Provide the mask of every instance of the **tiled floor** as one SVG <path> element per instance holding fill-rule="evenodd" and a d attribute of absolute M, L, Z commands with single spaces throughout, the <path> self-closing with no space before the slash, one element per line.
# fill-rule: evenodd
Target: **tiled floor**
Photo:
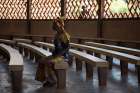
<path fill-rule="evenodd" d="M 136 74 L 130 72 L 127 79 L 122 79 L 120 76 L 120 72 L 119 68 L 115 67 L 113 67 L 112 71 L 109 71 L 108 76 L 108 82 L 107 87 L 99 87 L 98 84 L 98 79 L 97 74 L 95 69 L 94 73 L 93 80 L 88 80 L 88 82 L 85 78 L 85 69 L 81 72 L 76 72 L 75 69 L 75 65 L 68 69 L 67 78 L 67 85 L 66 89 L 57 89 L 56 86 L 51 88 L 46 87 L 42 87 L 42 84 L 34 79 L 36 69 L 36 65 L 33 62 L 26 59 L 25 62 L 24 68 L 23 83 L 23 93 L 140 93 L 140 87 L 137 86 L 137 79 Z M 0 64 L 0 93 L 12 93 L 11 90 L 10 80 L 7 73 L 6 64 L 3 64 L 1 61 Z M 82 67 L 84 68 L 84 66 Z"/>

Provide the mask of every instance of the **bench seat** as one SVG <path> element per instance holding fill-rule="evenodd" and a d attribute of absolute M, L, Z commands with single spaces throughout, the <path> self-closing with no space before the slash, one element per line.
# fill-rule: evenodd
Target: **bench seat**
<path fill-rule="evenodd" d="M 24 65 L 23 62 L 23 58 L 21 54 L 15 49 L 9 46 L 4 44 L 0 44 L 0 50 L 1 50 L 7 54 L 9 59 L 8 67 L 10 72 L 12 84 L 12 87 L 13 91 L 16 91 L 16 93 L 20 92 L 22 89 L 22 81 L 23 69 Z"/>
<path fill-rule="evenodd" d="M 54 66 L 55 71 L 56 69 L 57 75 L 57 87 L 60 88 L 65 88 L 66 86 L 66 69 L 68 68 L 68 64 L 65 62 L 61 62 L 59 63 L 55 63 Z M 33 52 L 41 56 L 42 57 L 47 57 L 51 55 L 52 55 L 52 53 L 43 49 L 33 45 L 24 43 L 17 43 L 17 46 L 22 47 L 30 51 L 32 51 L 32 54 L 30 55 L 33 55 Z"/>
<path fill-rule="evenodd" d="M 85 44 L 91 46 L 96 47 L 103 48 L 116 51 L 122 52 L 134 55 L 139 56 L 140 56 L 140 50 L 138 49 L 130 48 L 118 46 L 105 44 L 98 43 L 92 42 L 85 42 Z"/>
<path fill-rule="evenodd" d="M 121 76 L 127 76 L 128 74 L 128 63 L 135 64 L 136 66 L 138 77 L 138 85 L 140 85 L 140 57 L 124 53 L 116 51 L 106 49 L 95 47 L 85 45 L 72 43 L 71 44 L 70 43 L 71 47 L 78 48 L 83 49 L 81 50 L 91 51 L 95 53 L 97 53 L 105 55 L 108 57 L 112 57 L 113 58 L 114 57 L 120 59 L 120 66 L 121 72 Z M 112 68 L 112 61 L 107 60 L 109 61 L 109 68 Z"/>
<path fill-rule="evenodd" d="M 16 42 L 29 43 L 29 44 L 32 43 L 32 40 L 28 39 L 16 38 L 15 38 L 12 40 Z"/>
<path fill-rule="evenodd" d="M 13 46 L 15 45 L 15 41 L 4 39 L 0 39 L 0 43 L 2 43 Z"/>
<path fill-rule="evenodd" d="M 98 69 L 99 85 L 102 86 L 106 86 L 107 78 L 107 74 L 108 62 L 104 60 L 93 56 L 86 53 L 83 53 L 83 52 L 72 49 L 70 49 L 69 52 L 76 57 L 76 70 L 78 71 L 82 69 L 82 62 L 80 61 L 85 61 L 86 65 L 86 79 L 92 79 L 93 77 L 93 68 L 95 67 L 99 68 Z M 40 42 L 37 41 L 33 43 L 38 46 L 42 46 L 52 49 L 54 48 L 54 45 L 49 43 L 44 42 Z"/>

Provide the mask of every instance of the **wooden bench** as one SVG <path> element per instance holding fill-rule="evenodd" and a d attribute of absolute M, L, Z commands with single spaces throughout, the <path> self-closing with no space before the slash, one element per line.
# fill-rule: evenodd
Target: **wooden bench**
<path fill-rule="evenodd" d="M 14 38 L 13 41 L 18 42 L 26 43 L 31 44 L 32 42 L 32 40 L 28 39 L 18 38 Z"/>
<path fill-rule="evenodd" d="M 11 47 L 4 44 L 0 44 L 0 50 L 3 52 L 5 52 L 9 60 L 9 64 L 8 65 L 11 77 L 12 87 L 12 88 L 14 92 L 14 93 L 17 92 L 15 93 L 20 93 L 20 92 L 22 89 L 22 82 L 23 68 L 24 64 L 23 63 L 23 58 L 21 54 L 16 50 Z"/>
<path fill-rule="evenodd" d="M 138 49 L 136 49 L 124 47 L 112 45 L 103 44 L 99 43 L 91 42 L 85 42 L 86 45 L 89 45 L 95 47 L 103 48 L 112 50 L 126 53 L 131 54 L 136 56 L 140 56 L 140 50 Z"/>
<path fill-rule="evenodd" d="M 3 43 L 11 46 L 14 47 L 15 43 L 15 41 L 4 39 L 0 39 L 0 43 Z"/>
<path fill-rule="evenodd" d="M 109 57 L 114 57 L 120 59 L 120 64 L 121 72 L 121 76 L 127 76 L 128 74 L 128 63 L 135 64 L 136 66 L 138 77 L 138 83 L 140 86 L 140 57 L 139 57 L 132 55 L 128 54 L 115 51 L 111 50 L 107 50 L 107 49 L 100 48 L 89 46 L 84 45 L 80 44 L 71 43 L 70 45 L 73 47 L 78 48 L 89 51 L 94 51 L 92 52 L 97 53 L 105 55 Z M 112 59 L 111 61 L 107 59 L 109 62 L 109 67 L 112 68 Z"/>
<path fill-rule="evenodd" d="M 66 86 L 66 69 L 68 68 L 68 64 L 66 62 L 62 62 L 60 63 L 55 63 L 54 67 L 56 71 L 57 75 L 57 87 L 60 88 L 65 88 Z M 21 48 L 21 47 L 25 49 L 26 51 L 27 49 L 29 53 L 30 51 L 32 56 L 33 55 L 37 57 L 37 56 L 41 56 L 37 58 L 43 57 L 47 57 L 53 54 L 51 53 L 50 52 L 43 49 L 30 44 L 22 43 L 17 43 L 17 46 Z"/>
<path fill-rule="evenodd" d="M 85 61 L 86 67 L 86 79 L 92 79 L 93 77 L 93 68 L 96 67 L 98 68 L 99 86 L 106 86 L 107 80 L 107 76 L 108 62 L 99 58 L 93 56 L 86 53 L 83 53 L 83 52 L 72 49 L 70 49 L 69 52 L 76 57 L 76 70 L 78 71 L 82 69 L 82 61 Z M 35 45 L 47 47 L 47 48 L 52 49 L 54 48 L 53 44 L 42 42 L 34 42 Z"/>

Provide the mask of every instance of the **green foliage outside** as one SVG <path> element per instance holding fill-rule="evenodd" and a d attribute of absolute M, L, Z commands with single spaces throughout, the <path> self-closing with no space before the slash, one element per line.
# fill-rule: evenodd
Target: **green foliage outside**
<path fill-rule="evenodd" d="M 114 13 L 119 13 L 117 14 L 122 13 L 128 13 L 129 12 L 127 4 L 124 0 L 112 0 L 110 7 L 111 12 Z"/>

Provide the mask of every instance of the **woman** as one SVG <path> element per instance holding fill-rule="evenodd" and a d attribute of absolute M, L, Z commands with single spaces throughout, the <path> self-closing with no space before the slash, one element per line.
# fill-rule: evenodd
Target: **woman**
<path fill-rule="evenodd" d="M 39 63 L 36 75 L 36 80 L 43 82 L 43 86 L 52 86 L 56 84 L 56 75 L 54 67 L 54 64 L 57 62 L 62 62 L 65 60 L 63 59 L 68 59 L 68 55 L 69 47 L 70 38 L 69 34 L 65 31 L 64 26 L 64 21 L 62 19 L 58 18 L 54 20 L 53 25 L 52 27 L 55 32 L 56 32 L 54 40 L 54 45 L 55 47 L 53 52 L 52 55 L 46 58 L 42 58 Z"/>

